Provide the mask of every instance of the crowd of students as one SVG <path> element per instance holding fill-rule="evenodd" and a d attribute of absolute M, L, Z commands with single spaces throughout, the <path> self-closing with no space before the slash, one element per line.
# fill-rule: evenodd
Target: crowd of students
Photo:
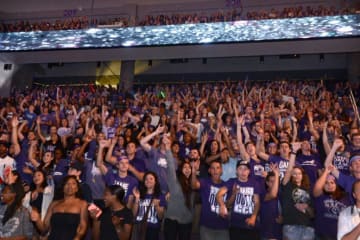
<path fill-rule="evenodd" d="M 312 6 L 300 6 L 286 7 L 282 9 L 278 9 L 249 11 L 245 13 L 243 13 L 242 7 L 237 7 L 232 10 L 226 10 L 211 12 L 197 12 L 164 14 L 154 15 L 146 15 L 143 19 L 139 19 L 136 23 L 134 19 L 138 17 L 131 18 L 120 16 L 112 18 L 106 17 L 74 16 L 70 18 L 51 20 L 33 21 L 29 20 L 1 23 L 0 26 L 0 32 L 41 31 L 47 31 L 77 29 L 84 29 L 96 26 L 111 26 L 118 27 L 141 26 L 166 25 L 198 23 L 224 22 L 242 20 L 258 20 L 267 19 L 290 18 L 321 16 L 327 16 L 353 14 L 357 13 L 355 8 L 348 8 L 338 9 L 332 6 L 326 6 L 320 5 L 316 7 Z"/>
<path fill-rule="evenodd" d="M 2 98 L 0 107 L 0 175 L 2 188 L 0 213 L 0 239 L 39 239 L 161 239 L 191 239 L 192 232 L 200 232 L 200 239 L 295 239 L 342 239 L 349 234 L 359 236 L 345 219 L 337 231 L 339 214 L 349 206 L 360 205 L 360 184 L 355 185 L 360 178 L 360 129 L 355 103 L 359 102 L 360 88 L 358 83 L 353 85 L 350 95 L 350 84 L 339 82 L 296 82 L 286 81 L 254 82 L 245 81 L 208 84 L 150 85 L 140 87 L 133 92 L 125 92 L 114 89 L 90 85 L 85 87 L 36 87 L 22 91 L 14 90 L 9 98 Z"/>

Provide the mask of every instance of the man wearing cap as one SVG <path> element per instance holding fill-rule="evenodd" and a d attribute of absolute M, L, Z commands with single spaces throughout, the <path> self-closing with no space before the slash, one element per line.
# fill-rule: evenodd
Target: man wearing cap
<path fill-rule="evenodd" d="M 99 150 L 97 158 L 97 165 L 104 177 L 106 185 L 110 186 L 113 185 L 117 185 L 122 186 L 125 191 L 125 195 L 124 199 L 126 203 L 132 203 L 132 201 L 128 201 L 129 197 L 132 193 L 134 188 L 136 188 L 138 184 L 138 180 L 133 177 L 128 175 L 129 165 L 129 159 L 125 156 L 121 156 L 117 157 L 117 162 L 116 166 L 119 172 L 116 174 L 113 173 L 111 168 L 109 168 L 104 164 L 103 159 L 103 149 L 109 146 L 107 140 L 103 140 L 99 142 Z"/>
<path fill-rule="evenodd" d="M 360 154 L 356 154 L 356 155 L 351 156 L 349 162 L 349 168 L 351 175 L 346 175 L 340 172 L 336 167 L 332 169 L 332 174 L 337 178 L 339 186 L 340 185 L 349 195 L 350 193 L 350 197 L 353 201 L 352 188 L 352 186 L 355 181 L 360 180 Z"/>
<path fill-rule="evenodd" d="M 224 201 L 225 194 L 229 193 L 230 196 L 227 202 L 228 205 L 233 205 L 230 220 L 230 240 L 253 239 L 253 240 L 260 239 L 259 231 L 257 229 L 259 226 L 259 222 L 257 216 L 260 209 L 260 197 L 259 197 L 261 190 L 257 182 L 253 179 L 249 178 L 250 172 L 250 165 L 248 161 L 241 160 L 237 164 L 237 178 L 230 179 L 218 192 L 216 198 L 220 206 L 220 216 L 226 218 L 227 216 L 227 208 Z"/>
<path fill-rule="evenodd" d="M 4 179 L 4 170 L 8 168 L 15 169 L 16 169 L 15 160 L 8 155 L 8 153 L 9 143 L 5 141 L 0 141 L 0 180 L 3 181 Z"/>

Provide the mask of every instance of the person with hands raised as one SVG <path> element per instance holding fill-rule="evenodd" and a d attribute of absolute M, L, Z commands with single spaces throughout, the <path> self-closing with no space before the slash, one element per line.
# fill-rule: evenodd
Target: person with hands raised
<path fill-rule="evenodd" d="M 140 144 L 147 153 L 149 157 L 145 160 L 145 164 L 148 170 L 155 173 L 159 179 L 160 184 L 162 193 L 165 194 L 169 191 L 169 187 L 167 182 L 167 169 L 166 152 L 165 145 L 163 141 L 164 137 L 160 138 L 160 144 L 159 148 L 155 148 L 151 146 L 148 142 L 154 137 L 164 133 L 165 126 L 159 126 L 154 132 L 141 139 Z"/>
<path fill-rule="evenodd" d="M 345 139 L 341 137 L 342 138 L 336 138 L 333 143 L 332 148 L 331 146 L 330 152 L 327 153 L 327 156 L 324 164 L 325 166 L 326 167 L 330 165 L 334 165 L 340 172 L 346 175 L 349 175 L 349 162 L 350 158 L 349 154 L 345 150 Z"/>
<path fill-rule="evenodd" d="M 191 182 L 192 190 L 200 190 L 201 199 L 203 199 L 201 206 L 200 223 L 200 240 L 229 240 L 229 232 L 228 230 L 229 224 L 228 220 L 225 216 L 225 213 L 221 212 L 220 206 L 216 200 L 216 196 L 218 192 L 221 187 L 225 186 L 225 182 L 221 180 L 222 170 L 222 164 L 220 160 L 213 160 L 210 165 L 208 170 L 210 177 L 206 178 L 202 178 L 198 179 L 195 173 L 199 168 L 200 161 L 192 161 L 191 164 L 192 169 Z M 226 196 L 225 194 L 222 201 L 226 201 Z M 224 217 L 219 217 L 220 214 Z"/>
<path fill-rule="evenodd" d="M 283 239 L 288 240 L 310 240 L 315 238 L 314 229 L 312 225 L 312 219 L 314 215 L 310 190 L 310 181 L 303 168 L 295 165 L 295 159 L 297 153 L 301 147 L 301 142 L 294 142 L 292 145 L 292 149 L 287 170 L 282 181 L 282 188 L 281 195 L 283 211 Z"/>
<path fill-rule="evenodd" d="M 226 182 L 225 186 L 221 187 L 216 196 L 216 200 L 220 206 L 220 216 L 227 217 L 224 199 L 225 194 L 231 195 L 227 203 L 232 206 L 230 221 L 230 240 L 241 239 L 260 239 L 260 235 L 258 231 L 259 224 L 258 215 L 260 208 L 260 187 L 254 179 L 249 177 L 250 175 L 250 163 L 241 159 L 236 166 L 236 170 L 237 178 L 233 178 Z"/>
<path fill-rule="evenodd" d="M 339 214 L 341 211 L 351 204 L 350 200 L 345 192 L 338 186 L 335 177 L 331 173 L 334 167 L 333 165 L 329 165 L 329 166 L 325 168 L 321 175 L 316 182 L 313 191 L 313 195 L 315 203 L 316 214 L 315 215 L 315 230 L 317 238 L 321 240 L 335 240 L 337 236 L 337 225 Z"/>
<path fill-rule="evenodd" d="M 105 165 L 103 159 L 104 154 L 103 153 L 104 149 L 111 146 L 111 141 L 107 140 L 100 140 L 99 143 L 99 151 L 97 157 L 97 161 L 96 163 L 101 172 L 104 176 L 105 183 L 109 186 L 114 185 L 122 186 L 125 192 L 125 197 L 124 199 L 127 206 L 131 208 L 133 200 L 133 196 L 131 196 L 133 189 L 137 187 L 138 181 L 133 177 L 128 175 L 129 161 L 127 157 L 123 156 L 117 157 L 115 161 L 112 161 L 116 164 L 114 164 L 118 170 L 118 173 L 115 175 L 110 167 Z"/>
<path fill-rule="evenodd" d="M 242 134 L 242 130 L 247 131 L 246 127 L 244 125 L 244 116 L 238 116 L 236 117 L 237 125 L 237 139 L 239 147 L 241 159 L 246 161 L 249 162 L 249 163 L 251 167 L 251 171 L 250 175 L 254 177 L 259 183 L 260 184 L 264 185 L 265 162 L 260 159 L 257 155 L 256 151 L 256 147 L 254 143 L 250 141 L 246 142 L 245 144 L 243 143 Z M 263 131 L 261 127 L 259 130 L 261 132 L 257 134 L 260 134 L 263 136 Z"/>
<path fill-rule="evenodd" d="M 164 230 L 165 239 L 168 240 L 176 239 L 183 240 L 187 240 L 191 238 L 191 232 L 193 216 L 194 198 L 191 187 L 191 178 L 192 170 L 189 162 L 185 161 L 179 167 L 178 171 L 176 171 L 176 165 L 171 150 L 171 141 L 167 135 L 163 135 L 163 141 L 165 145 L 167 166 L 167 175 L 168 183 L 171 188 L 169 188 L 169 196 L 167 200 L 167 209 L 165 213 Z"/>
<path fill-rule="evenodd" d="M 279 195 L 280 175 L 278 165 L 271 163 L 269 167 L 271 171 L 267 175 L 265 179 L 265 187 L 266 191 L 261 193 L 261 210 L 260 208 L 261 235 L 262 239 L 280 240 L 282 235 L 282 220 Z"/>

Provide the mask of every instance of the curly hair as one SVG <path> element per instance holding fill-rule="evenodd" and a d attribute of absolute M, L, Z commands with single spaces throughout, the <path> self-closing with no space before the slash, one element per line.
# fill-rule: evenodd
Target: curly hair
<path fill-rule="evenodd" d="M 139 184 L 140 199 L 144 199 L 146 194 L 147 194 L 147 187 L 145 185 L 145 180 L 148 175 L 152 175 L 155 179 L 155 183 L 153 196 L 156 197 L 160 197 L 161 193 L 160 183 L 159 182 L 158 177 L 155 172 L 150 171 L 146 171 L 148 172 L 145 172 L 143 179 Z"/>

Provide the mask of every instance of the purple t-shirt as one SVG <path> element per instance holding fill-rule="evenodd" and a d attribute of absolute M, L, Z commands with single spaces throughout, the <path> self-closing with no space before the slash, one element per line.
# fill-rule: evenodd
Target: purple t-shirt
<path fill-rule="evenodd" d="M 219 206 L 216 200 L 216 195 L 221 187 L 225 186 L 225 181 L 217 184 L 212 182 L 210 178 L 199 179 L 200 183 L 200 193 L 202 201 L 200 220 L 200 225 L 204 226 L 208 228 L 217 229 L 226 229 L 229 227 L 229 223 L 228 219 L 223 218 L 218 215 L 219 211 Z M 224 200 L 226 200 L 226 196 Z"/>
<path fill-rule="evenodd" d="M 255 227 L 250 227 L 246 224 L 245 220 L 253 214 L 255 205 L 254 199 L 254 195 L 258 195 L 260 200 L 260 188 L 256 180 L 249 178 L 247 182 L 240 182 L 238 179 L 234 178 L 226 182 L 226 188 L 227 186 L 229 196 L 230 196 L 234 185 L 236 185 L 236 188 L 240 190 L 236 195 L 232 210 L 230 223 L 232 227 L 240 228 L 245 229 L 253 229 L 259 226 L 258 222 L 259 218 L 257 218 L 257 222 Z"/>
<path fill-rule="evenodd" d="M 266 192 L 265 192 L 261 194 L 261 204 L 260 213 L 261 229 L 261 236 L 265 238 L 266 239 L 281 239 L 282 233 L 282 225 L 276 222 L 276 218 L 279 217 L 280 213 L 280 201 L 278 197 L 274 199 L 268 201 L 264 201 L 264 199 Z"/>
<path fill-rule="evenodd" d="M 148 153 L 149 157 L 146 160 L 146 165 L 147 169 L 156 173 L 158 177 L 160 184 L 162 192 L 163 193 L 169 192 L 168 191 L 169 187 L 167 183 L 167 166 L 166 155 L 164 154 L 158 149 L 151 148 L 151 149 Z M 175 166 L 177 165 L 176 163 Z"/>
<path fill-rule="evenodd" d="M 345 191 L 345 192 L 349 194 L 349 198 L 352 204 L 355 203 L 352 194 L 352 187 L 353 183 L 357 180 L 351 175 L 346 175 L 340 172 L 339 174 L 339 178 L 337 180 L 338 185 L 342 187 Z"/>
<path fill-rule="evenodd" d="M 140 199 L 138 212 L 137 213 L 135 218 L 135 222 L 141 222 L 144 217 L 146 213 L 146 211 L 150 204 L 151 203 L 152 195 L 146 194 L 144 198 L 145 199 Z M 147 222 L 147 227 L 154 228 L 160 228 L 161 224 L 161 219 L 159 219 L 158 214 L 155 207 L 152 204 L 148 213 Z M 160 197 L 154 199 L 158 199 L 160 200 L 160 204 L 158 204 L 162 207 L 165 207 L 166 205 L 165 195 L 160 195 Z"/>
<path fill-rule="evenodd" d="M 298 165 L 302 167 L 305 171 L 309 178 L 312 187 L 315 183 L 317 179 L 318 174 L 318 170 L 322 168 L 319 155 L 310 154 L 309 156 L 301 154 L 296 157 L 296 165 Z"/>
<path fill-rule="evenodd" d="M 145 172 L 147 169 L 145 163 L 147 157 L 142 149 L 138 149 L 135 154 L 135 157 L 132 159 L 130 160 L 129 158 L 129 164 L 134 167 L 137 171 L 141 172 Z M 136 177 L 133 173 L 129 172 L 128 172 L 131 177 L 132 175 L 135 179 Z"/>
<path fill-rule="evenodd" d="M 349 156 L 347 156 L 347 152 L 344 152 L 340 153 L 335 153 L 333 160 L 333 165 L 342 173 L 346 175 L 348 175 L 350 174 L 349 169 Z"/>
<path fill-rule="evenodd" d="M 127 203 L 128 198 L 132 193 L 133 189 L 138 186 L 138 182 L 135 178 L 131 176 L 127 176 L 123 178 L 122 178 L 117 174 L 115 174 L 109 169 L 105 175 L 104 176 L 105 181 L 106 185 L 110 186 L 113 185 L 118 185 L 122 187 L 125 191 L 125 200 Z"/>
<path fill-rule="evenodd" d="M 278 165 L 280 173 L 280 180 L 281 182 L 283 178 L 288 167 L 289 162 L 288 160 L 276 155 L 271 155 L 269 159 L 270 164 L 271 163 L 274 163 Z"/>
<path fill-rule="evenodd" d="M 339 200 L 333 199 L 331 196 L 323 194 L 315 199 L 315 207 L 316 211 L 315 220 L 315 232 L 321 236 L 325 236 L 333 238 L 331 239 L 336 239 L 337 235 L 337 225 L 339 213 L 348 206 L 350 205 L 350 201 L 348 197 L 343 198 Z"/>

